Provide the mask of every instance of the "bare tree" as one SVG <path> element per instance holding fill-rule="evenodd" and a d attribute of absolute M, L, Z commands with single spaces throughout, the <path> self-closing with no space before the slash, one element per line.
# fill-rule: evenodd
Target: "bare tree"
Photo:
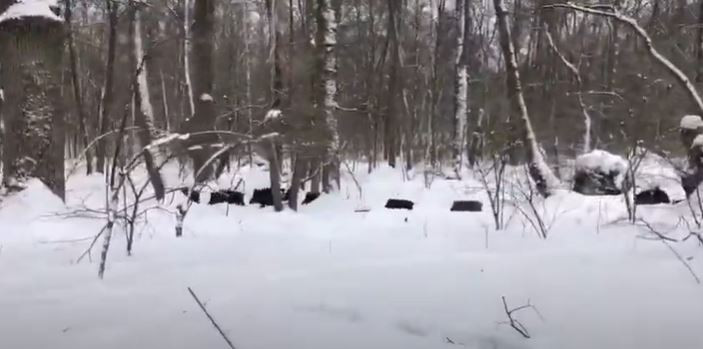
<path fill-rule="evenodd" d="M 195 110 L 195 101 L 191 76 L 191 70 L 190 63 L 192 41 L 191 32 L 191 5 L 193 0 L 183 0 L 183 28 L 184 38 L 183 45 L 184 56 L 183 62 L 185 86 L 187 98 L 187 106 L 189 107 L 187 111 L 187 118 L 193 117 Z"/>
<path fill-rule="evenodd" d="M 281 55 L 280 46 L 281 28 L 278 17 L 279 5 L 279 0 L 266 0 L 266 10 L 270 34 L 269 46 L 270 50 L 269 57 L 272 62 L 271 67 L 271 88 L 272 104 L 264 120 L 264 123 L 274 123 L 280 126 L 282 114 L 280 110 L 284 98 L 283 83 L 283 79 L 281 67 Z M 270 148 L 262 152 L 269 155 L 267 157 L 269 164 L 269 177 L 274 209 L 282 212 L 283 208 L 281 193 L 281 176 L 282 154 L 280 145 L 278 139 L 272 139 L 270 143 Z M 272 131 L 281 131 L 279 127 Z"/>
<path fill-rule="evenodd" d="M 327 193 L 332 190 L 331 182 L 329 176 L 334 172 L 339 172 L 339 136 L 337 128 L 338 126 L 336 114 L 337 106 L 336 98 L 337 92 L 337 83 L 336 79 L 337 71 L 337 63 L 335 49 L 337 42 L 337 21 L 334 7 L 331 0 L 317 0 L 316 18 L 317 24 L 317 44 L 322 64 L 320 76 L 320 80 L 322 97 L 322 113 L 325 127 L 326 143 L 326 162 L 323 172 L 323 191 Z"/>
<path fill-rule="evenodd" d="M 211 133 L 202 133 L 213 128 L 215 124 L 215 103 L 213 95 L 214 72 L 213 66 L 215 4 L 213 0 L 195 0 L 194 7 L 192 33 L 193 44 L 191 53 L 193 69 L 193 94 L 194 114 L 187 119 L 184 127 L 187 132 L 200 134 L 191 138 L 189 153 L 193 161 L 193 169 L 201 174 L 195 179 L 197 183 L 212 178 L 214 171 L 213 166 L 207 166 L 203 171 L 199 171 L 213 152 L 211 146 L 216 140 Z"/>
<path fill-rule="evenodd" d="M 698 68 L 697 70 L 696 81 L 700 83 L 703 82 L 703 0 L 699 1 L 698 27 L 697 30 L 697 43 L 696 47 L 697 49 L 697 64 Z"/>
<path fill-rule="evenodd" d="M 142 148 L 152 143 L 152 139 L 159 137 L 155 128 L 155 119 L 153 107 L 151 103 L 147 75 L 147 65 L 143 65 L 142 69 L 138 69 L 144 62 L 147 59 L 144 53 L 142 33 L 142 22 L 140 12 L 140 4 L 134 2 L 130 4 L 130 31 L 132 35 L 131 44 L 134 46 L 132 51 L 133 55 L 132 62 L 135 69 L 139 72 L 136 76 L 134 95 L 134 102 L 135 124 L 138 128 L 137 132 L 137 136 Z M 158 200 L 162 200 L 164 197 L 165 188 L 155 160 L 155 156 L 150 149 L 143 150 L 144 161 L 155 195 Z"/>
<path fill-rule="evenodd" d="M 72 25 L 73 13 L 73 3 L 69 0 L 65 0 L 65 18 L 67 29 L 67 35 L 70 70 L 76 113 L 78 117 L 79 127 L 79 136 L 81 140 L 82 146 L 85 150 L 86 173 L 89 174 L 93 173 L 92 164 L 93 160 L 91 154 L 91 150 L 87 148 L 89 141 L 88 131 L 86 127 L 86 117 L 84 107 L 83 98 L 78 71 L 78 61 L 74 36 L 74 30 Z"/>
<path fill-rule="evenodd" d="M 507 13 L 504 7 L 503 0 L 493 0 L 500 39 L 500 45 L 502 50 L 506 68 L 507 91 L 511 106 L 511 111 L 519 116 L 521 123 L 521 139 L 524 143 L 526 156 L 528 163 L 529 173 L 535 183 L 536 188 L 541 195 L 546 196 L 550 195 L 552 190 L 559 185 L 559 181 L 547 164 L 539 147 L 528 112 L 524 98 L 512 39 L 507 19 Z"/>
<path fill-rule="evenodd" d="M 574 77 L 577 83 L 578 90 L 575 94 L 584 119 L 584 126 L 583 145 L 582 152 L 585 153 L 591 151 L 592 125 L 592 118 L 583 96 L 583 89 L 584 85 L 583 80 L 577 66 L 568 60 L 558 49 L 550 32 L 551 28 L 545 25 L 544 32 L 549 46 L 559 58 L 562 63 Z"/>
<path fill-rule="evenodd" d="M 108 28 L 108 44 L 104 83 L 102 88 L 101 95 L 100 109 L 98 123 L 98 141 L 96 149 L 96 171 L 103 174 L 105 170 L 107 151 L 107 140 L 101 137 L 107 133 L 111 121 L 110 119 L 113 106 L 114 92 L 115 60 L 116 56 L 117 36 L 118 14 L 118 3 L 113 0 L 105 0 Z"/>
<path fill-rule="evenodd" d="M 385 151 L 389 166 L 395 167 L 398 150 L 397 146 L 398 101 L 400 57 L 400 43 L 398 37 L 397 25 L 400 8 L 400 0 L 387 0 L 388 9 L 387 34 L 390 47 L 390 62 L 388 84 L 388 108 L 384 123 L 385 133 Z"/>
<path fill-rule="evenodd" d="M 461 170 L 463 166 L 463 162 L 466 139 L 466 126 L 468 110 L 468 64 L 470 25 L 470 0 L 457 0 L 455 10 L 457 19 L 456 23 L 457 35 L 455 67 L 456 74 L 455 79 L 454 102 L 454 132 L 453 143 L 454 171 L 457 178 L 461 178 Z"/>

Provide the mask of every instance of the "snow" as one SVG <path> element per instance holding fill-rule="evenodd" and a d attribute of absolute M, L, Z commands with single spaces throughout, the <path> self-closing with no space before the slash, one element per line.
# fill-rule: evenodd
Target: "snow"
<path fill-rule="evenodd" d="M 140 223 L 132 257 L 126 256 L 122 224 L 116 225 L 104 280 L 97 279 L 99 250 L 93 252 L 93 261 L 74 262 L 105 222 L 99 213 L 85 211 L 68 218 L 65 214 L 83 206 L 105 211 L 104 179 L 101 175 L 69 177 L 66 205 L 37 181 L 30 181 L 26 190 L 0 202 L 0 341 L 5 348 L 106 349 L 141 348 L 225 348 L 225 343 L 188 293 L 190 286 L 238 349 L 285 348 L 327 349 L 332 348 L 456 348 L 447 338 L 468 348 L 548 349 L 701 348 L 700 316 L 703 312 L 701 289 L 678 259 L 660 242 L 636 238 L 646 230 L 620 222 L 627 214 L 621 197 L 589 197 L 561 191 L 536 204 L 555 222 L 547 240 L 538 239 L 519 216 L 513 214 L 505 231 L 493 231 L 491 213 L 449 213 L 452 200 L 479 199 L 488 207 L 481 185 L 467 175 L 463 181 L 436 180 L 428 191 L 420 177 L 403 182 L 401 171 L 383 167 L 368 176 L 365 164 L 357 164 L 355 175 L 364 190 L 361 197 L 350 178 L 345 175 L 341 192 L 320 198 L 297 213 L 287 210 L 280 213 L 256 207 L 193 205 L 185 220 L 183 238 L 174 238 L 175 207 L 186 198 L 177 191 Z M 684 204 L 639 208 L 642 217 L 677 239 L 685 236 L 685 228 L 676 226 L 679 217 L 689 214 Z M 268 173 L 247 167 L 214 183 L 223 188 L 244 178 L 247 198 L 257 188 L 268 186 Z M 533 337 L 524 340 L 506 324 L 500 296 L 505 296 L 511 308 L 531 302 L 542 316 L 528 309 L 515 313 Z M 691 239 L 671 245 L 688 261 L 695 272 L 703 274 L 703 248 Z M 386 198 L 412 199 L 416 204 L 413 211 L 383 210 Z M 182 184 L 176 165 L 163 170 L 169 188 Z M 370 213 L 354 213 L 359 206 L 371 207 Z M 143 182 L 147 175 L 140 172 L 134 176 Z"/>
<path fill-rule="evenodd" d="M 703 134 L 698 134 L 694 139 L 692 143 L 691 148 L 696 147 L 700 148 L 703 147 Z"/>
<path fill-rule="evenodd" d="M 279 109 L 269 109 L 264 118 L 264 123 L 279 119 L 282 115 L 282 111 Z"/>
<path fill-rule="evenodd" d="M 590 152 L 576 157 L 575 166 L 577 172 L 595 172 L 608 174 L 609 173 L 616 173 L 620 174 L 615 178 L 615 184 L 620 187 L 625 177 L 628 166 L 628 162 L 622 157 L 603 150 L 594 150 Z"/>
<path fill-rule="evenodd" d="M 692 130 L 696 130 L 702 127 L 703 127 L 703 120 L 700 116 L 696 115 L 686 115 L 681 119 L 680 123 L 680 127 L 681 129 Z"/>
<path fill-rule="evenodd" d="M 671 200 L 684 200 L 686 195 L 681 184 L 681 177 L 671 160 L 662 157 L 649 151 L 642 160 L 635 175 L 636 181 L 636 192 L 658 188 L 666 192 Z"/>
<path fill-rule="evenodd" d="M 49 20 L 61 22 L 63 19 L 54 13 L 51 8 L 58 6 L 57 0 L 20 0 L 6 9 L 4 13 L 0 14 L 0 23 L 10 20 L 18 19 L 28 17 L 41 17 Z"/>

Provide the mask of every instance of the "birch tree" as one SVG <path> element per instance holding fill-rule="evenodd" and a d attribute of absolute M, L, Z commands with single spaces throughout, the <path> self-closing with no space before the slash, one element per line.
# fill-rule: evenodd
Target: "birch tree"
<path fill-rule="evenodd" d="M 278 20 L 278 0 L 266 0 L 266 9 L 269 28 L 269 58 L 271 62 L 270 70 L 271 78 L 271 93 L 272 101 L 271 106 L 264 120 L 264 123 L 269 123 L 272 131 L 278 131 L 276 126 L 280 125 L 282 114 L 280 110 L 283 97 L 283 85 L 281 69 L 281 62 L 279 41 L 281 34 L 280 24 Z M 262 151 L 264 154 L 268 154 L 270 187 L 272 195 L 273 204 L 275 211 L 282 211 L 283 207 L 281 194 L 280 173 L 281 172 L 282 156 L 277 139 L 270 139 L 270 149 Z"/>
<path fill-rule="evenodd" d="M 190 70 L 191 40 L 192 40 L 191 35 L 191 5 L 193 0 L 183 0 L 184 19 L 183 28 L 184 37 L 183 44 L 183 49 L 184 53 L 183 58 L 183 63 L 185 86 L 187 98 L 187 119 L 193 116 L 195 112 L 193 89 Z"/>
<path fill-rule="evenodd" d="M 455 74 L 454 107 L 454 125 L 453 146 L 452 150 L 454 159 L 454 170 L 456 178 L 461 178 L 461 172 L 463 165 L 465 142 L 466 125 L 468 110 L 468 62 L 469 46 L 468 41 L 470 29 L 468 16 L 470 15 L 470 4 L 469 0 L 457 0 L 455 8 L 457 37 L 456 42 Z"/>
<path fill-rule="evenodd" d="M 193 171 L 200 174 L 194 181 L 201 182 L 210 179 L 214 173 L 214 169 L 212 165 L 205 166 L 209 158 L 213 152 L 212 145 L 217 139 L 207 132 L 213 129 L 216 117 L 215 113 L 214 98 L 212 93 L 214 81 L 213 61 L 215 0 L 195 0 L 193 17 L 192 36 L 193 45 L 191 54 L 193 69 L 192 73 L 193 77 L 192 87 L 193 95 L 194 114 L 185 121 L 185 131 L 196 135 L 190 138 L 189 151 L 193 164 Z"/>
<path fill-rule="evenodd" d="M 338 156 L 339 144 L 339 136 L 337 128 L 337 120 L 336 115 L 337 104 L 336 100 L 337 88 L 336 73 L 337 75 L 337 67 L 335 49 L 337 42 L 337 27 L 335 10 L 332 4 L 332 0 L 317 0 L 316 16 L 317 26 L 317 45 L 322 65 L 320 76 L 322 111 L 322 116 L 325 127 L 326 141 L 326 170 L 322 172 L 327 178 L 323 180 L 323 191 L 328 192 L 332 191 L 331 183 L 329 179 L 330 174 L 334 171 L 339 171 L 339 160 Z"/>
<path fill-rule="evenodd" d="M 400 51 L 400 44 L 398 38 L 397 25 L 400 6 L 399 0 L 387 0 L 388 8 L 387 35 L 390 48 L 390 63 L 388 76 L 388 109 L 385 121 L 385 151 L 389 166 L 396 167 L 396 159 L 398 151 L 398 109 L 399 85 Z"/>
<path fill-rule="evenodd" d="M 135 124 L 137 128 L 137 137 L 141 146 L 145 165 L 156 197 L 159 201 L 163 199 L 165 190 L 163 180 L 158 169 L 159 165 L 156 162 L 156 156 L 150 149 L 146 148 L 158 135 L 155 128 L 155 121 L 154 110 L 150 99 L 149 86 L 147 76 L 148 71 L 146 61 L 147 57 L 144 52 L 143 44 L 142 23 L 140 9 L 140 3 L 130 3 L 130 31 L 132 35 L 131 43 L 133 47 L 132 65 L 137 72 L 133 98 L 134 102 Z"/>
<path fill-rule="evenodd" d="M 699 0 L 699 7 L 698 22 L 697 35 L 696 46 L 697 62 L 696 81 L 703 84 L 703 0 Z"/>
<path fill-rule="evenodd" d="M 559 185 L 559 181 L 547 164 L 539 147 L 529 115 L 523 94 L 517 62 L 506 11 L 503 0 L 493 0 L 499 34 L 499 41 L 506 69 L 507 96 L 508 96 L 512 113 L 517 114 L 521 123 L 521 139 L 524 144 L 524 148 L 528 164 L 529 173 L 537 189 L 541 195 L 546 196 L 550 195 L 552 190 Z"/>

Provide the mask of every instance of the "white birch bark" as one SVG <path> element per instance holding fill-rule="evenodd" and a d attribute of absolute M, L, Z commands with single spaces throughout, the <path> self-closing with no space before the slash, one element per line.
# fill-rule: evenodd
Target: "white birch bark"
<path fill-rule="evenodd" d="M 454 171 L 457 178 L 461 178 L 461 171 L 463 164 L 463 159 L 465 139 L 465 132 L 468 108 L 467 104 L 468 82 L 468 74 L 466 60 L 467 48 L 465 44 L 466 29 L 466 13 L 463 7 L 468 5 L 466 0 L 457 0 L 455 10 L 457 16 L 456 27 L 457 31 L 455 65 L 456 64 L 455 76 L 454 107 L 454 126 L 453 145 Z"/>
<path fill-rule="evenodd" d="M 244 36 L 244 53 L 243 53 L 245 64 L 245 94 L 246 112 L 248 123 L 248 132 L 251 136 L 253 132 L 253 116 L 251 104 L 252 102 L 251 75 L 250 43 L 250 38 L 248 16 L 249 18 L 248 6 L 248 2 L 244 2 L 243 6 L 242 25 L 242 29 Z M 249 144 L 247 148 L 250 165 L 253 165 L 253 155 L 252 146 Z"/>
<path fill-rule="evenodd" d="M 318 0 L 318 25 L 319 48 L 321 51 L 322 64 L 321 81 L 323 89 L 323 112 L 324 120 L 327 136 L 327 153 L 328 159 L 332 164 L 336 164 L 337 160 L 339 144 L 339 136 L 337 130 L 338 122 L 335 113 L 337 106 L 336 100 L 337 88 L 336 76 L 337 72 L 336 56 L 335 53 L 337 25 L 334 9 L 330 0 Z"/>
<path fill-rule="evenodd" d="M 191 22 L 190 15 L 190 8 L 191 0 L 184 0 L 184 74 L 188 99 L 189 112 L 187 118 L 192 117 L 195 111 L 193 91 L 190 70 L 190 56 L 191 48 L 190 39 L 191 41 L 190 26 Z"/>
<path fill-rule="evenodd" d="M 135 108 L 132 108 L 134 123 L 137 126 L 136 135 L 139 141 L 140 147 L 147 147 L 152 141 L 159 136 L 155 128 L 155 120 L 153 108 L 150 97 L 147 75 L 147 71 L 146 56 L 144 52 L 143 45 L 141 17 L 140 10 L 135 7 L 129 11 L 134 11 L 133 48 L 133 59 L 137 73 L 133 98 Z M 138 146 L 136 151 L 142 151 L 144 159 L 144 163 L 148 172 L 155 195 L 158 200 L 163 199 L 165 192 L 164 183 L 158 168 L 161 161 L 157 152 L 153 152 L 149 149 L 140 150 Z"/>
<path fill-rule="evenodd" d="M 499 34 L 499 39 L 506 67 L 506 77 L 508 96 L 510 100 L 512 110 L 517 113 L 522 124 L 522 140 L 524 144 L 526 155 L 528 161 L 529 173 L 535 184 L 537 189 L 542 196 L 547 196 L 551 194 L 551 191 L 559 186 L 560 182 L 546 162 L 540 149 L 534 131 L 523 94 L 515 51 L 507 18 L 507 13 L 505 9 L 503 0 L 493 0 L 496 16 Z"/>
<path fill-rule="evenodd" d="M 157 137 L 155 130 L 155 120 L 153 106 L 151 102 L 147 74 L 147 65 L 145 64 L 139 71 L 137 78 L 137 93 L 139 93 L 141 98 L 141 102 L 139 106 L 141 111 L 145 117 L 149 133 L 153 137 Z M 137 11 L 135 15 L 134 48 L 134 54 L 137 64 L 140 64 L 140 60 L 145 58 L 143 46 L 142 31 L 141 16 L 140 11 Z"/>

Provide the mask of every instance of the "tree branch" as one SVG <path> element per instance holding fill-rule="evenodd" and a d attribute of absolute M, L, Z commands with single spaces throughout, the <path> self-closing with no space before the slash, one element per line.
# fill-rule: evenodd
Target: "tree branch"
<path fill-rule="evenodd" d="M 223 331 L 214 319 L 209 313 L 204 305 L 189 286 L 187 289 L 200 308 L 205 314 L 215 328 L 226 342 L 231 349 L 236 349 L 234 345 L 233 345 L 231 341 Z"/>
<path fill-rule="evenodd" d="M 683 71 L 682 71 L 655 48 L 651 37 L 647 34 L 646 30 L 639 25 L 636 20 L 619 12 L 619 11 L 611 6 L 605 7 L 601 6 L 593 7 L 586 7 L 569 3 L 542 6 L 545 8 L 550 8 L 554 9 L 558 8 L 567 9 L 593 15 L 608 17 L 625 24 L 633 30 L 637 36 L 644 41 L 645 46 L 651 57 L 671 74 L 685 90 L 698 109 L 699 113 L 703 114 L 703 100 L 690 80 Z"/>

